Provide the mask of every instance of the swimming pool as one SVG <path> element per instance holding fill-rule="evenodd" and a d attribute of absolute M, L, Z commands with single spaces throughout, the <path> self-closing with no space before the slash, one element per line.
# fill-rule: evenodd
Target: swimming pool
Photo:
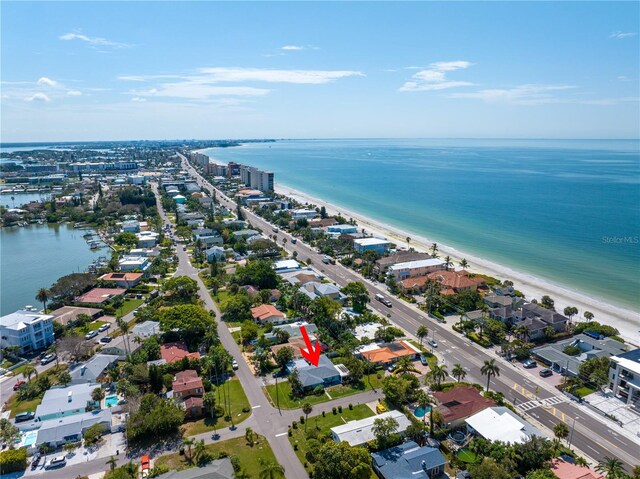
<path fill-rule="evenodd" d="M 114 394 L 115 395 L 110 395 L 105 397 L 105 405 L 110 408 L 118 404 L 118 396 Z"/>
<path fill-rule="evenodd" d="M 427 414 L 430 412 L 431 408 L 429 407 L 427 407 L 424 409 L 420 407 L 416 407 L 414 410 L 414 416 L 417 418 L 422 418 Z"/>
<path fill-rule="evenodd" d="M 28 448 L 34 445 L 36 441 L 38 433 L 37 429 L 36 430 L 28 431 L 24 433 L 22 438 L 21 445 L 19 446 Z"/>

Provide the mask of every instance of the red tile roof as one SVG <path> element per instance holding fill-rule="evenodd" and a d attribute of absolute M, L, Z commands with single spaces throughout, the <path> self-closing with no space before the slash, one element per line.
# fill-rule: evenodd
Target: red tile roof
<path fill-rule="evenodd" d="M 569 463 L 560 458 L 556 458 L 551 461 L 551 466 L 550 470 L 560 479 L 604 479 L 604 476 L 588 468 Z"/>
<path fill-rule="evenodd" d="M 485 281 L 483 277 L 470 277 L 468 272 L 464 271 L 438 271 L 430 273 L 426 276 L 430 279 L 438 281 L 443 287 L 457 290 L 470 288 L 477 286 Z"/>
<path fill-rule="evenodd" d="M 274 316 L 284 318 L 283 312 L 281 312 L 272 305 L 268 304 L 265 304 L 258 306 L 251 309 L 252 316 L 254 320 L 261 321 Z"/>
<path fill-rule="evenodd" d="M 418 352 L 404 341 L 397 341 L 392 343 L 387 343 L 384 347 L 363 352 L 361 354 L 366 360 L 372 363 L 386 363 L 404 356 L 415 356 Z"/>
<path fill-rule="evenodd" d="M 203 398 L 195 396 L 192 396 L 184 401 L 184 404 L 185 408 L 189 409 L 193 407 L 198 407 L 202 408 L 203 406 Z"/>
<path fill-rule="evenodd" d="M 186 370 L 176 374 L 175 379 L 172 386 L 174 392 L 178 393 L 196 389 L 199 388 L 203 391 L 203 386 L 202 379 L 200 378 L 195 370 Z"/>
<path fill-rule="evenodd" d="M 483 397 L 476 388 L 469 386 L 457 386 L 446 392 L 434 392 L 433 394 L 439 404 L 438 408 L 442 414 L 445 422 L 452 422 L 461 419 L 465 419 L 489 407 L 497 405 L 493 400 Z"/>
<path fill-rule="evenodd" d="M 106 281 L 134 281 L 142 277 L 144 273 L 134 272 L 111 272 L 100 277 L 101 280 Z"/>
<path fill-rule="evenodd" d="M 180 360 L 185 357 L 199 359 L 201 355 L 197 352 L 190 353 L 187 348 L 185 343 L 181 341 L 178 342 L 162 344 L 160 348 L 161 350 L 161 356 L 167 363 L 171 363 Z"/>
<path fill-rule="evenodd" d="M 95 288 L 76 298 L 76 303 L 85 303 L 100 304 L 114 297 L 122 295 L 126 293 L 126 289 L 120 288 Z"/>

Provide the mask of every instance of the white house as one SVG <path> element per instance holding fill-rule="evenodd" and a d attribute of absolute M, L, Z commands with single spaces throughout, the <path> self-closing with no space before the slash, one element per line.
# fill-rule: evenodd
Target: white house
<path fill-rule="evenodd" d="M 0 317 L 0 346 L 4 348 L 14 346 L 19 346 L 19 353 L 23 354 L 43 349 L 47 347 L 54 342 L 53 321 L 54 316 L 41 313 L 34 307 L 28 306 L 25 309 Z"/>
<path fill-rule="evenodd" d="M 139 233 L 135 233 L 138 239 L 138 244 L 139 248 L 151 248 L 156 246 L 159 234 L 151 231 L 144 231 Z"/>
<path fill-rule="evenodd" d="M 506 407 L 491 407 L 483 410 L 465 420 L 467 426 L 468 432 L 479 435 L 488 440 L 493 441 L 500 441 L 511 444 L 518 443 L 523 443 L 529 440 L 532 436 L 545 437 L 543 433 Z"/>
<path fill-rule="evenodd" d="M 354 240 L 354 249 L 359 252 L 362 253 L 366 251 L 374 251 L 382 255 L 386 250 L 387 251 L 390 245 L 389 241 L 377 238 L 360 238 Z"/>
<path fill-rule="evenodd" d="M 150 265 L 148 260 L 146 257 L 138 256 L 125 256 L 119 260 L 119 268 L 121 272 L 129 272 L 137 270 L 144 272 Z"/>
<path fill-rule="evenodd" d="M 380 419 L 392 418 L 396 420 L 398 424 L 398 428 L 396 432 L 402 433 L 411 425 L 411 421 L 402 413 L 396 410 L 392 410 L 384 413 L 359 420 L 350 421 L 345 424 L 331 428 L 332 436 L 333 440 L 338 443 L 342 442 L 346 442 L 352 446 L 363 444 L 375 439 L 375 435 L 373 431 L 374 421 Z"/>
<path fill-rule="evenodd" d="M 626 401 L 626 404 L 640 406 L 640 348 L 615 356 L 611 357 L 610 380 L 609 388 L 612 390 L 614 395 Z"/>
<path fill-rule="evenodd" d="M 396 280 L 403 280 L 408 278 L 424 276 L 432 272 L 445 269 L 446 265 L 444 260 L 435 258 L 421 260 L 398 263 L 390 266 L 388 270 L 390 274 L 394 276 Z"/>
<path fill-rule="evenodd" d="M 285 259 L 274 262 L 273 267 L 276 273 L 282 273 L 300 270 L 301 268 L 300 264 L 296 260 L 290 259 Z"/>
<path fill-rule="evenodd" d="M 319 215 L 317 211 L 308 209 L 297 209 L 291 211 L 291 216 L 293 220 L 304 219 L 302 218 L 308 219 L 312 219 L 318 217 Z"/>

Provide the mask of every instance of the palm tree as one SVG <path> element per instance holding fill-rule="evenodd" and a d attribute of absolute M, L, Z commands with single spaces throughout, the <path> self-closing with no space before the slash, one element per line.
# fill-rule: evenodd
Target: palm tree
<path fill-rule="evenodd" d="M 418 327 L 416 334 L 420 341 L 420 346 L 422 346 L 423 339 L 428 336 L 429 331 L 427 327 L 423 325 L 422 325 Z"/>
<path fill-rule="evenodd" d="M 70 373 L 67 371 L 62 371 L 58 376 L 58 382 L 65 387 L 69 384 L 71 383 L 72 379 Z"/>
<path fill-rule="evenodd" d="M 594 314 L 593 313 L 589 311 L 585 311 L 583 315 L 588 321 L 590 321 L 594 318 Z"/>
<path fill-rule="evenodd" d="M 519 326 L 514 330 L 514 334 L 520 339 L 522 340 L 526 340 L 528 338 L 529 334 L 529 329 L 525 326 Z"/>
<path fill-rule="evenodd" d="M 261 468 L 259 479 L 276 479 L 283 478 L 285 473 L 285 468 L 281 465 L 274 461 L 267 461 L 261 458 L 260 457 L 259 461 Z"/>
<path fill-rule="evenodd" d="M 182 445 L 187 447 L 188 455 L 188 460 L 191 464 L 193 458 L 192 455 L 192 451 L 191 449 L 195 442 L 194 439 L 188 438 L 184 438 L 182 441 Z"/>
<path fill-rule="evenodd" d="M 569 427 L 563 422 L 559 422 L 553 427 L 553 431 L 556 438 L 560 439 L 564 439 L 568 437 L 570 430 L 569 432 Z"/>
<path fill-rule="evenodd" d="M 411 243 L 411 238 L 407 236 L 406 239 L 407 245 L 407 249 L 409 249 L 410 241 Z"/>
<path fill-rule="evenodd" d="M 310 403 L 306 402 L 308 403 L 304 403 L 302 407 L 302 410 L 305 415 L 305 434 L 307 430 L 308 415 L 312 412 L 313 408 Z"/>
<path fill-rule="evenodd" d="M 481 368 L 481 374 L 487 376 L 487 387 L 486 389 L 488 392 L 489 388 L 490 380 L 492 376 L 499 376 L 500 372 L 499 368 L 495 363 L 495 359 L 488 359 L 490 360 L 485 360 L 483 365 Z"/>
<path fill-rule="evenodd" d="M 38 301 L 43 303 L 43 310 L 46 314 L 47 305 L 47 302 L 49 298 L 49 291 L 45 288 L 40 288 L 37 293 L 35 299 Z"/>
<path fill-rule="evenodd" d="M 432 256 L 435 258 L 437 258 L 438 247 L 437 243 L 433 243 L 430 249 L 431 249 Z"/>
<path fill-rule="evenodd" d="M 470 265 L 464 257 L 459 263 L 462 268 L 465 269 Z"/>
<path fill-rule="evenodd" d="M 408 356 L 403 356 L 397 360 L 394 375 L 401 374 L 405 374 L 411 372 L 419 373 L 420 371 L 414 367 L 412 359 Z"/>
<path fill-rule="evenodd" d="M 623 463 L 618 459 L 614 457 L 605 456 L 602 460 L 600 460 L 594 470 L 605 475 L 609 479 L 621 479 L 626 476 L 626 474 Z"/>
<path fill-rule="evenodd" d="M 125 337 L 125 341 L 124 342 L 127 353 L 130 353 L 130 346 L 128 340 L 128 333 L 130 328 L 128 322 L 122 318 L 118 318 L 117 321 L 117 325 L 121 332 Z"/>
<path fill-rule="evenodd" d="M 448 270 L 453 264 L 451 260 L 450 256 L 447 255 L 444 259 L 445 263 L 445 269 Z"/>
<path fill-rule="evenodd" d="M 416 396 L 417 403 L 420 408 L 425 412 L 426 408 L 430 405 L 430 401 L 428 396 L 427 395 L 423 390 L 419 390 Z M 426 423 L 426 412 L 425 413 L 423 417 L 423 422 Z"/>
<path fill-rule="evenodd" d="M 465 378 L 467 373 L 466 372 L 464 368 L 458 363 L 457 363 L 453 365 L 452 374 L 457 380 L 459 382 Z"/>
<path fill-rule="evenodd" d="M 30 379 L 33 374 L 35 374 L 37 379 L 38 374 L 36 369 L 32 364 L 28 364 L 23 367 L 23 369 L 22 376 L 28 380 L 30 383 Z"/>
<path fill-rule="evenodd" d="M 577 456 L 579 457 L 575 458 L 575 463 L 577 466 L 584 467 L 589 467 L 590 463 L 583 457 L 581 456 Z"/>
<path fill-rule="evenodd" d="M 194 452 L 194 456 L 197 462 L 199 462 L 206 452 L 206 447 L 203 439 L 200 440 L 195 443 Z"/>
<path fill-rule="evenodd" d="M 441 383 L 447 376 L 447 369 L 446 365 L 439 365 L 437 364 L 432 367 L 430 372 L 427 375 L 427 380 L 435 383 L 439 387 Z"/>
<path fill-rule="evenodd" d="M 117 464 L 117 461 L 114 456 L 111 456 L 110 458 L 105 464 L 109 465 L 112 472 L 114 471 Z"/>

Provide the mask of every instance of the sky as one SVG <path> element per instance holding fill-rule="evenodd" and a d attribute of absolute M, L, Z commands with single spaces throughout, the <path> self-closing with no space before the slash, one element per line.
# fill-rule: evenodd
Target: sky
<path fill-rule="evenodd" d="M 1 2 L 0 140 L 4 142 L 163 139 L 280 138 L 639 138 L 640 2 L 630 2 L 241 2 Z"/>

